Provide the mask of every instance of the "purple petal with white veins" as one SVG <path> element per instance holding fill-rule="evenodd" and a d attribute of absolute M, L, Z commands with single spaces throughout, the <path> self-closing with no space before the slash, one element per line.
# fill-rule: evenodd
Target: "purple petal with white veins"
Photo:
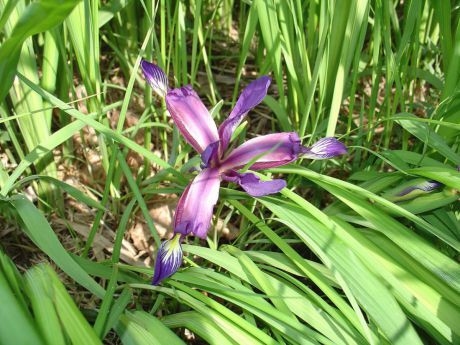
<path fill-rule="evenodd" d="M 242 120 L 250 110 L 256 106 L 263 100 L 267 93 L 271 80 L 268 76 L 262 76 L 248 85 L 242 92 L 234 108 L 227 119 L 219 126 L 219 135 L 221 139 L 221 153 L 223 153 L 227 147 L 233 133 Z"/>
<path fill-rule="evenodd" d="M 216 142 L 219 138 L 216 126 L 208 111 L 196 93 L 189 84 L 187 86 L 170 90 L 166 96 L 166 106 L 179 130 L 186 140 L 189 143 L 194 147 L 197 152 L 201 154 L 209 144 Z"/>
<path fill-rule="evenodd" d="M 347 153 L 347 147 L 342 143 L 335 138 L 331 137 L 321 139 L 315 143 L 311 147 L 303 148 L 302 151 L 301 156 L 306 158 L 318 160 L 323 159 L 328 159 L 340 155 Z"/>
<path fill-rule="evenodd" d="M 162 243 L 158 251 L 155 263 L 154 276 L 152 281 L 152 285 L 157 285 L 163 280 L 167 278 L 176 272 L 180 266 L 182 262 L 182 250 L 180 242 L 181 235 L 176 233 L 175 237 L 170 240 L 167 240 Z"/>
<path fill-rule="evenodd" d="M 241 169 L 249 163 L 255 160 L 254 164 L 249 167 L 252 170 L 257 170 L 271 168 L 287 164 L 297 159 L 302 147 L 297 133 L 293 132 L 283 132 L 257 137 L 247 141 L 232 151 L 228 156 L 223 159 L 220 166 L 222 171 L 233 169 Z"/>
<path fill-rule="evenodd" d="M 225 180 L 239 184 L 248 194 L 254 197 L 258 197 L 265 196 L 271 194 L 277 193 L 282 190 L 286 186 L 286 182 L 281 179 L 276 179 L 268 181 L 261 181 L 259 177 L 252 173 L 246 173 L 240 174 L 234 171 L 232 171 L 223 176 Z"/>
<path fill-rule="evenodd" d="M 220 183 L 220 175 L 218 169 L 214 168 L 208 168 L 200 172 L 185 190 L 180 199 L 177 206 L 174 218 L 174 231 L 183 235 L 193 235 L 201 238 L 205 238 L 211 222 L 214 206 L 218 199 Z"/>
<path fill-rule="evenodd" d="M 168 84 L 168 77 L 160 67 L 152 63 L 142 60 L 141 63 L 141 67 L 143 71 L 145 78 L 155 93 L 157 93 L 160 97 L 165 98 L 167 93 L 169 89 Z"/>

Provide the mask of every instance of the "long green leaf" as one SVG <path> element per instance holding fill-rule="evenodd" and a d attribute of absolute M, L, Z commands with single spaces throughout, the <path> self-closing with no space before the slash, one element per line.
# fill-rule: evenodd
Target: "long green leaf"
<path fill-rule="evenodd" d="M 62 22 L 80 1 L 78 0 L 69 0 L 64 2 L 57 0 L 40 0 L 30 4 L 22 14 L 13 31 L 9 38 L 4 42 L 0 48 L 0 79 L 4 81 L 0 84 L 0 100 L 3 100 L 12 84 L 15 74 L 21 48 L 24 41 L 29 37 L 40 32 L 46 31 Z"/>
<path fill-rule="evenodd" d="M 23 225 L 23 229 L 36 245 L 44 252 L 67 274 L 82 286 L 86 288 L 98 297 L 103 297 L 104 293 L 104 289 L 87 274 L 72 258 L 62 245 L 51 227 L 43 215 L 28 199 L 21 195 L 17 195 L 7 200 L 17 213 L 21 220 Z"/>

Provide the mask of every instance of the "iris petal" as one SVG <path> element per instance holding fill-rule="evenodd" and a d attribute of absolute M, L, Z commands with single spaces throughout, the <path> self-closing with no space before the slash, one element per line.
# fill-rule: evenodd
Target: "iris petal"
<path fill-rule="evenodd" d="M 318 160 L 323 159 L 327 159 L 343 154 L 347 153 L 347 149 L 346 146 L 335 138 L 331 137 L 326 137 L 328 138 L 323 138 L 319 140 L 310 147 L 302 149 L 302 157 Z"/>
<path fill-rule="evenodd" d="M 186 189 L 179 200 L 174 218 L 175 232 L 185 235 L 193 235 L 201 238 L 205 238 L 211 222 L 213 210 L 218 198 L 220 183 L 220 175 L 218 169 L 214 168 L 208 168 L 200 172 Z"/>
<path fill-rule="evenodd" d="M 208 145 L 219 140 L 217 129 L 215 124 L 208 111 L 192 87 L 189 85 L 184 87 L 170 90 L 166 96 L 166 105 L 174 121 L 181 133 L 189 144 L 193 146 L 198 153 L 202 153 Z"/>
<path fill-rule="evenodd" d="M 265 97 L 272 79 L 267 76 L 262 76 L 248 85 L 242 92 L 234 108 L 227 119 L 219 126 L 219 135 L 221 139 L 221 152 L 224 152 L 227 147 L 231 137 L 234 131 L 249 111 L 260 103 Z"/>
<path fill-rule="evenodd" d="M 275 179 L 268 181 L 261 181 L 259 177 L 252 173 L 246 173 L 240 174 L 235 171 L 231 171 L 222 176 L 225 180 L 239 184 L 248 194 L 254 197 L 259 197 L 277 193 L 286 187 L 286 182 L 281 179 Z"/>
<path fill-rule="evenodd" d="M 271 134 L 254 138 L 244 143 L 231 152 L 221 163 L 221 170 L 224 171 L 232 169 L 239 169 L 253 162 L 255 162 L 248 167 L 252 170 L 257 170 L 271 168 L 287 164 L 297 159 L 302 147 L 298 135 L 294 132 L 285 132 L 281 133 Z"/>
<path fill-rule="evenodd" d="M 142 60 L 141 65 L 145 78 L 155 93 L 157 93 L 160 97 L 165 98 L 169 88 L 168 85 L 168 77 L 160 67 L 152 63 Z"/>
<path fill-rule="evenodd" d="M 183 255 L 180 240 L 181 235 L 177 233 L 173 239 L 164 241 L 159 248 L 155 264 L 154 276 L 152 281 L 152 285 L 157 285 L 163 280 L 169 277 L 177 271 L 181 264 Z"/>

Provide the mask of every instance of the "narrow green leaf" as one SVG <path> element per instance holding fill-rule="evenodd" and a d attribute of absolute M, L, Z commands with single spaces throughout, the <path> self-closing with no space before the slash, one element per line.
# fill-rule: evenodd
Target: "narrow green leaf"
<path fill-rule="evenodd" d="M 17 195 L 7 200 L 16 211 L 23 224 L 23 229 L 36 245 L 44 252 L 67 274 L 84 287 L 99 297 L 103 297 L 104 293 L 104 289 L 87 274 L 72 258 L 59 241 L 56 235 L 43 215 L 28 199 L 21 195 Z"/>
<path fill-rule="evenodd" d="M 18 62 L 20 50 L 24 41 L 29 37 L 33 35 L 47 30 L 61 23 L 79 2 L 79 0 L 69 0 L 64 2 L 57 0 L 40 0 L 30 4 L 22 14 L 9 38 L 4 42 L 0 48 L 0 79 L 4 81 L 0 84 L 0 100 L 3 100 L 11 86 L 12 85 Z"/>
<path fill-rule="evenodd" d="M 2 302 L 2 306 L 0 309 L 0 343 L 5 344 L 45 344 L 37 330 L 35 325 L 29 313 L 15 296 L 2 272 L 0 270 L 0 299 Z"/>

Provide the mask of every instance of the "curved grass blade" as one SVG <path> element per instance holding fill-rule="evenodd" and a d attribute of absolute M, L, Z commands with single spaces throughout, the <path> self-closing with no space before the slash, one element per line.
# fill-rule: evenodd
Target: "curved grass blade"
<path fill-rule="evenodd" d="M 7 202 L 15 209 L 23 224 L 23 229 L 35 244 L 44 252 L 68 275 L 81 285 L 99 297 L 103 297 L 105 292 L 103 288 L 86 273 L 72 258 L 62 245 L 51 227 L 43 215 L 28 199 L 21 195 L 17 195 L 8 199 Z"/>
<path fill-rule="evenodd" d="M 392 344 L 422 344 L 421 340 L 389 291 L 364 265 L 358 256 L 351 251 L 336 235 L 334 228 L 330 228 L 310 218 L 307 211 L 298 206 L 286 203 L 276 198 L 264 198 L 261 202 L 277 215 L 282 223 L 289 226 L 321 259 L 325 264 L 345 281 L 354 296 L 368 315 L 378 326 Z"/>

